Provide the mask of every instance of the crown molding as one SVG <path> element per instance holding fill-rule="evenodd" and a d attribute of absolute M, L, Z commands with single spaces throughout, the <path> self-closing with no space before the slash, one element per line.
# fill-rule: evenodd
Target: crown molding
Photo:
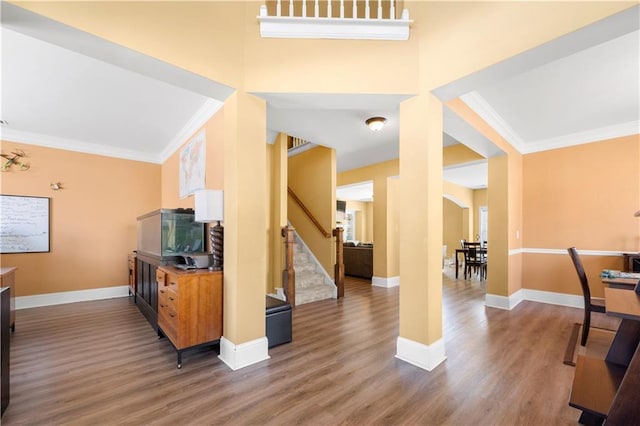
<path fill-rule="evenodd" d="M 539 152 L 554 149 L 601 141 L 615 138 L 633 135 L 640 134 L 640 121 L 632 121 L 618 124 L 565 135 L 536 141 L 527 143 L 525 149 L 521 151 L 524 154 Z"/>
<path fill-rule="evenodd" d="M 212 117 L 218 111 L 223 107 L 223 103 L 214 99 L 208 98 L 203 105 L 176 135 L 163 150 L 160 154 L 160 162 L 163 163 L 172 155 Z"/>
<path fill-rule="evenodd" d="M 78 140 L 63 138 L 42 134 L 11 129 L 7 128 L 3 128 L 0 133 L 0 139 L 8 141 L 71 151 L 131 160 L 159 164 L 161 163 L 159 155 L 146 153 L 132 150 L 112 147 Z"/>
<path fill-rule="evenodd" d="M 525 142 L 515 130 L 509 126 L 509 125 L 478 92 L 473 91 L 459 97 L 467 105 L 495 130 L 509 143 L 519 152 L 522 153 L 525 147 Z"/>
<path fill-rule="evenodd" d="M 530 142 L 525 142 L 491 106 L 478 92 L 474 91 L 461 96 L 460 98 L 466 104 L 514 147 L 520 154 L 527 154 L 595 142 L 632 135 L 640 134 L 640 122 L 638 120 L 564 135 Z"/>
<path fill-rule="evenodd" d="M 119 148 L 77 140 L 24 131 L 3 127 L 0 131 L 0 139 L 9 141 L 77 152 L 158 164 L 162 164 L 214 115 L 225 104 L 213 99 L 208 99 L 203 105 L 171 141 L 168 145 L 159 155 L 132 150 Z"/>

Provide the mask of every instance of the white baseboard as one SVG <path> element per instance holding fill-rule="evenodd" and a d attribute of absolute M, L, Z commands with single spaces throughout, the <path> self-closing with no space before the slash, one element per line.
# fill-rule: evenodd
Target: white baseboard
<path fill-rule="evenodd" d="M 372 279 L 372 284 L 373 286 L 389 288 L 391 287 L 395 287 L 400 285 L 400 278 L 399 276 L 389 277 L 379 277 L 373 276 Z"/>
<path fill-rule="evenodd" d="M 578 308 L 584 309 L 584 298 L 580 295 L 576 295 L 560 293 L 529 289 L 522 289 L 523 296 L 523 300 L 531 301 Z"/>
<path fill-rule="evenodd" d="M 510 310 L 517 306 L 523 299 L 523 290 L 518 290 L 511 295 L 507 297 L 507 296 L 496 295 L 487 293 L 485 297 L 485 306 L 490 307 L 508 310 Z"/>
<path fill-rule="evenodd" d="M 485 299 L 485 306 L 490 307 L 510 310 L 517 306 L 522 301 L 529 301 L 579 308 L 584 308 L 584 300 L 582 296 L 578 295 L 560 293 L 537 290 L 529 289 L 521 289 L 507 297 L 498 295 L 486 294 Z"/>
<path fill-rule="evenodd" d="M 129 288 L 126 284 L 125 286 L 110 287 L 94 289 L 63 292 L 45 294 L 37 295 L 16 297 L 15 306 L 16 310 L 55 305 L 96 300 L 124 297 L 128 296 L 129 292 Z"/>
<path fill-rule="evenodd" d="M 430 345 L 427 345 L 404 338 L 399 336 L 397 340 L 397 352 L 395 357 L 425 370 L 430 371 L 446 360 L 444 342 L 442 338 Z"/>
<path fill-rule="evenodd" d="M 241 368 L 263 361 L 270 358 L 268 354 L 268 339 L 264 337 L 248 342 L 237 345 L 227 339 L 223 336 L 220 340 L 220 353 L 219 358 L 234 371 Z"/>

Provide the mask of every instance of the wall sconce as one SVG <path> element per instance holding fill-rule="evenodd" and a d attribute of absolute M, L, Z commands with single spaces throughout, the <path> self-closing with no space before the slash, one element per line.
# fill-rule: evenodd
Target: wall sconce
<path fill-rule="evenodd" d="M 224 207 L 224 199 L 222 190 L 200 190 L 195 192 L 195 221 L 205 223 L 216 223 L 215 227 L 209 226 L 211 254 L 213 261 L 212 268 L 215 270 L 223 270 L 223 264 L 224 230 L 220 223 L 223 219 Z"/>
<path fill-rule="evenodd" d="M 386 118 L 382 117 L 372 117 L 368 119 L 365 122 L 369 128 L 373 131 L 380 131 L 384 126 L 386 122 Z"/>
<path fill-rule="evenodd" d="M 49 188 L 55 191 L 59 190 L 64 189 L 61 183 L 59 182 L 55 182 L 57 183 L 51 183 Z"/>
<path fill-rule="evenodd" d="M 639 210 L 635 212 L 634 216 L 636 217 L 640 217 L 640 210 Z"/>

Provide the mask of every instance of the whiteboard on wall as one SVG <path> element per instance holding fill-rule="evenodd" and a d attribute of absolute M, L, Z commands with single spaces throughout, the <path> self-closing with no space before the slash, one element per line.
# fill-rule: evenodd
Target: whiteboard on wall
<path fill-rule="evenodd" d="M 6 195 L 0 195 L 0 253 L 33 253 L 50 251 L 50 198 Z"/>

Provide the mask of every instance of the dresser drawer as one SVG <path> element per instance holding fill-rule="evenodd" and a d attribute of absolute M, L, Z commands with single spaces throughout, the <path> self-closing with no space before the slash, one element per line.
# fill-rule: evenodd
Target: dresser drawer
<path fill-rule="evenodd" d="M 167 275 L 165 271 L 160 268 L 159 267 L 156 271 L 156 282 L 158 285 L 159 286 L 165 286 L 166 284 L 166 277 Z"/>
<path fill-rule="evenodd" d="M 173 291 L 170 287 L 162 286 L 158 286 L 158 301 L 159 305 L 162 303 L 171 306 L 173 310 L 177 311 L 178 301 L 179 297 L 177 292 Z"/>
<path fill-rule="evenodd" d="M 158 312 L 158 323 L 159 327 L 163 330 L 165 334 L 173 343 L 177 347 L 178 340 L 177 331 L 178 320 L 177 313 L 167 306 L 159 307 Z"/>

